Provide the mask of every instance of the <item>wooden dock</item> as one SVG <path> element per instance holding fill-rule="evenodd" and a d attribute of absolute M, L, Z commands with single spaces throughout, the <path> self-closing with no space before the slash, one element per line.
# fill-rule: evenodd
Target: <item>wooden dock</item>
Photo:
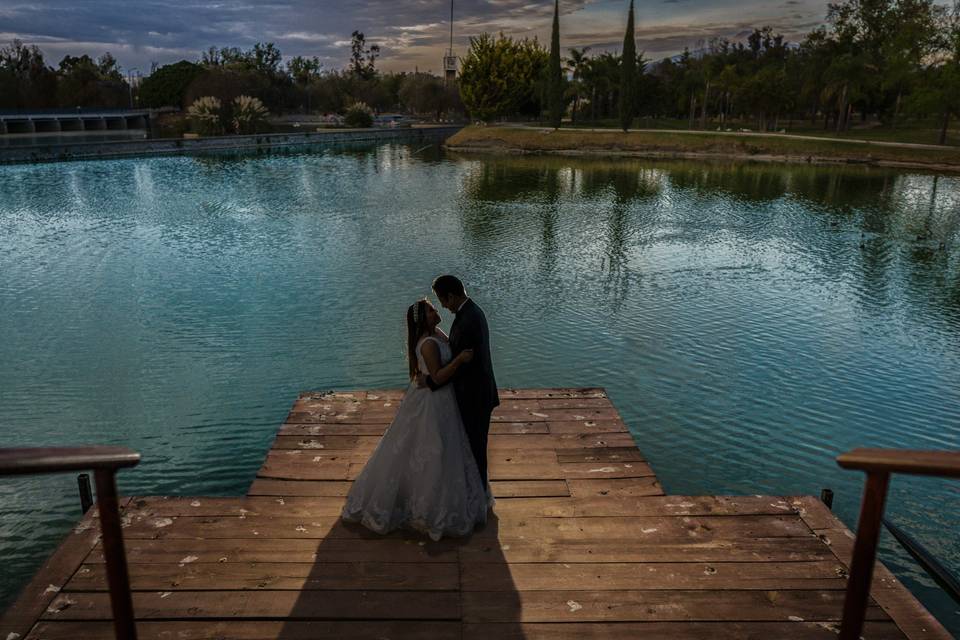
<path fill-rule="evenodd" d="M 293 407 L 245 498 L 132 498 L 125 501 L 124 530 L 141 639 L 315 639 L 319 638 L 516 640 L 531 639 L 836 638 L 853 534 L 813 497 L 767 497 L 667 496 L 606 394 L 600 389 L 503 390 L 490 441 L 490 475 L 497 501 L 494 519 L 468 539 L 430 542 L 409 533 L 380 537 L 338 519 L 344 496 L 392 418 L 401 397 L 399 390 L 302 394 Z M 72 531 L 0 621 L 0 640 L 112 639 L 109 601 L 96 521 L 92 512 Z M 888 571 L 878 564 L 865 634 L 867 639 L 952 637 Z"/>

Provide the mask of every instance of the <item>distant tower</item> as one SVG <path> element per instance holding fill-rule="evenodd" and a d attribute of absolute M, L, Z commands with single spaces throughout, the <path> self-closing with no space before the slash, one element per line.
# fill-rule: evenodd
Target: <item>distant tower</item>
<path fill-rule="evenodd" d="M 457 66 L 457 57 L 454 52 L 453 47 L 454 11 L 454 7 L 453 0 L 451 0 L 450 15 L 450 36 L 449 47 L 444 57 L 443 64 L 445 84 L 449 86 L 456 82 Z"/>

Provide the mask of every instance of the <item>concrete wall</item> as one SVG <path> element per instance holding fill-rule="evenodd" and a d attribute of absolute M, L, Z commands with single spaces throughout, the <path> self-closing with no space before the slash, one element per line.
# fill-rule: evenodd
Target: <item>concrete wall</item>
<path fill-rule="evenodd" d="M 334 130 L 311 133 L 268 134 L 247 136 L 228 136 L 191 139 L 154 139 L 73 143 L 60 141 L 56 144 L 0 148 L 0 164 L 63 161 L 141 156 L 190 154 L 228 150 L 254 150 L 263 151 L 300 146 L 332 146 L 368 142 L 390 142 L 443 141 L 460 130 L 461 126 L 429 126 L 415 128 Z"/>
<path fill-rule="evenodd" d="M 151 110 L 126 110 L 122 109 L 104 110 L 81 110 L 74 111 L 42 110 L 29 113 L 22 113 L 9 110 L 0 110 L 0 136 L 20 134 L 55 133 L 63 131 L 122 131 L 130 129 L 149 129 Z"/>

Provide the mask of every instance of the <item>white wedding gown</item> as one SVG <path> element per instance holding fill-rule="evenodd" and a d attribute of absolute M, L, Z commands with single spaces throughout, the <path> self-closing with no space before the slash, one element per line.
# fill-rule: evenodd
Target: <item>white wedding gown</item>
<path fill-rule="evenodd" d="M 349 492 L 342 514 L 344 520 L 360 523 L 378 533 L 385 534 L 400 528 L 417 530 L 438 541 L 442 536 L 466 536 L 487 519 L 488 500 L 463 425 L 452 384 L 434 391 L 419 387 L 412 381 L 401 402 L 397 414 Z M 420 349 L 426 340 L 433 340 L 438 344 L 443 365 L 448 363 L 452 356 L 449 344 L 435 337 L 425 337 L 418 343 L 416 350 L 420 371 L 428 371 Z"/>

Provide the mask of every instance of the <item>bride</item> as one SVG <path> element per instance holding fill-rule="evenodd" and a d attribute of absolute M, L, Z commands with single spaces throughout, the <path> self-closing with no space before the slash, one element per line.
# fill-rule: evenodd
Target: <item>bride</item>
<path fill-rule="evenodd" d="M 464 536 L 486 521 L 488 505 L 487 495 L 465 432 L 452 384 L 434 391 L 416 384 L 417 374 L 429 375 L 439 386 L 449 380 L 460 366 L 472 360 L 474 352 L 466 350 L 453 359 L 446 335 L 438 328 L 441 318 L 434 306 L 424 298 L 407 309 L 408 349 L 410 383 L 393 421 L 350 490 L 341 516 L 344 520 L 360 523 L 381 535 L 400 528 L 418 530 L 436 541 L 445 536 Z"/>

